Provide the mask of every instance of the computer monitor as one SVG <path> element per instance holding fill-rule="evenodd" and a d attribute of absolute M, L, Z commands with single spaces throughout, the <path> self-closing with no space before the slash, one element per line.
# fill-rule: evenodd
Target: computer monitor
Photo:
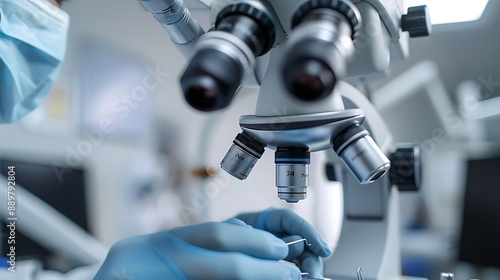
<path fill-rule="evenodd" d="M 15 175 L 16 184 L 21 186 L 39 198 L 70 219 L 85 230 L 88 230 L 88 220 L 86 210 L 85 187 L 85 171 L 82 169 L 70 169 L 64 174 L 64 178 L 61 182 L 58 177 L 51 164 L 30 162 L 13 159 L 0 159 L 0 168 L 2 174 L 6 177 L 8 170 L 8 166 L 15 166 L 16 177 Z M 19 260 L 24 259 L 36 259 L 42 262 L 47 269 L 66 270 L 60 267 L 55 267 L 51 260 L 54 260 L 52 252 L 43 247 L 43 244 L 38 244 L 26 236 L 20 231 L 16 231 L 16 255 Z M 2 256 L 6 256 L 5 248 L 9 248 L 7 245 L 7 238 L 2 235 Z M 24 222 L 22 217 L 18 217 L 18 222 Z M 23 200 L 22 196 L 16 199 Z M 4 223 L 2 228 L 6 228 Z"/>
<path fill-rule="evenodd" d="M 499 255 L 500 251 L 500 156 L 497 157 L 468 161 L 466 185 L 464 196 L 462 222 L 460 236 L 458 260 L 481 266 L 500 267 L 500 259 Z"/>

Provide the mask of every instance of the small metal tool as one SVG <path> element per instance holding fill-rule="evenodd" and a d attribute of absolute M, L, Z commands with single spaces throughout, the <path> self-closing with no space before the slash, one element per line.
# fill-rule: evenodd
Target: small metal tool
<path fill-rule="evenodd" d="M 285 244 L 289 246 L 291 245 L 302 242 L 306 242 L 304 243 L 308 246 L 311 246 L 311 244 L 309 244 L 305 238 L 303 239 L 301 239 L 293 241 L 287 243 Z"/>
<path fill-rule="evenodd" d="M 302 279 L 317 280 L 324 280 L 326 279 L 320 278 L 312 278 L 309 273 L 305 272 L 303 273 L 301 273 Z"/>
<path fill-rule="evenodd" d="M 292 262 L 285 260 L 279 260 L 279 262 L 286 263 L 293 265 L 297 265 L 293 262 Z"/>
<path fill-rule="evenodd" d="M 302 242 L 303 242 L 308 246 L 310 246 L 313 245 L 307 242 L 307 239 L 304 238 L 302 239 L 292 241 L 285 244 L 288 245 L 288 246 Z M 317 280 L 323 280 L 325 279 L 316 278 L 312 278 L 309 273 L 305 272 L 303 272 L 302 274 L 301 272 L 302 279 Z M 293 262 L 285 261 L 286 260 L 281 260 L 281 262 L 285 262 L 287 263 L 294 264 Z"/>
<path fill-rule="evenodd" d="M 364 278 L 362 274 L 362 270 L 361 267 L 358 267 L 356 274 L 357 274 L 357 280 L 364 280 Z"/>
<path fill-rule="evenodd" d="M 454 274 L 452 273 L 441 273 L 441 275 L 440 279 L 443 280 L 453 280 L 454 278 Z"/>

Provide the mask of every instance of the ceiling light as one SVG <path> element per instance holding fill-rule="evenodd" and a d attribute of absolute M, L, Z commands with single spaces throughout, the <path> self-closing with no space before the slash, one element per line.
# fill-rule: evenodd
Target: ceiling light
<path fill-rule="evenodd" d="M 431 21 L 433 25 L 450 23 L 465 22 L 478 20 L 482 15 L 489 0 L 476 0 L 472 1 L 468 0 L 404 0 L 405 10 L 406 12 L 409 7 L 423 5 L 427 5 L 430 13 Z"/>

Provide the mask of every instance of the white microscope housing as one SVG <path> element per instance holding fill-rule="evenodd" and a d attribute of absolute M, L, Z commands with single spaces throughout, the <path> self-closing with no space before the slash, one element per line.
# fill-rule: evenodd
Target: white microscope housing
<path fill-rule="evenodd" d="M 241 86 L 258 84 L 260 88 L 255 114 L 241 117 L 239 122 L 242 130 L 221 163 L 223 169 L 240 180 L 246 179 L 266 148 L 275 150 L 276 182 L 279 198 L 294 203 L 306 198 L 309 175 L 310 152 L 329 151 L 332 180 L 341 180 L 344 190 L 344 219 L 339 244 L 333 256 L 325 262 L 325 275 L 337 279 L 352 279 L 358 267 L 362 265 L 365 279 L 376 280 L 400 279 L 397 215 L 397 186 L 401 189 L 414 189 L 419 183 L 418 147 L 401 147 L 393 153 L 392 139 L 384 123 L 372 105 L 361 92 L 343 80 L 347 78 L 366 77 L 383 73 L 388 69 L 391 59 L 407 58 L 409 37 L 430 35 L 431 27 L 426 6 L 411 7 L 405 15 L 402 0 L 214 0 L 209 6 L 212 17 L 212 26 L 206 33 L 190 14 L 182 0 L 140 0 L 141 4 L 160 22 L 178 48 L 189 61 L 180 82 L 186 101 L 194 108 L 203 111 L 215 111 L 227 107 Z"/>

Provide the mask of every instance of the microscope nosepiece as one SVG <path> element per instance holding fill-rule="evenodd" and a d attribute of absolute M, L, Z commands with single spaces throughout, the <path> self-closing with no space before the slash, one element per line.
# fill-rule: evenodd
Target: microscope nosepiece
<path fill-rule="evenodd" d="M 350 171 L 361 184 L 368 184 L 373 182 L 383 176 L 390 168 L 390 162 L 377 145 L 364 127 L 359 125 L 355 125 L 347 129 L 335 138 L 333 145 L 335 151 L 344 162 Z"/>

